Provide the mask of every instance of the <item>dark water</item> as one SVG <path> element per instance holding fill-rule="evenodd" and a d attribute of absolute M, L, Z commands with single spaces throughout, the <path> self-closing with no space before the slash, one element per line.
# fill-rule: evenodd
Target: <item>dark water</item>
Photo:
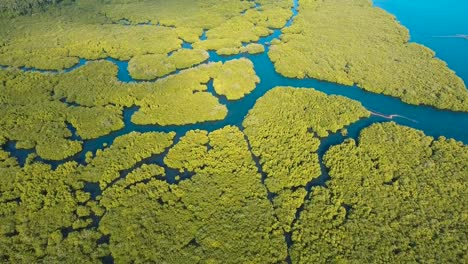
<path fill-rule="evenodd" d="M 225 61 L 242 57 L 250 59 L 254 64 L 255 70 L 261 81 L 254 91 L 239 101 L 229 101 L 223 97 L 218 96 L 220 102 L 228 107 L 228 117 L 222 121 L 210 122 L 179 126 L 142 126 L 133 124 L 130 120 L 133 113 L 139 109 L 135 107 L 124 109 L 125 128 L 94 140 L 84 141 L 83 152 L 65 161 L 74 160 L 84 164 L 85 153 L 89 151 L 94 152 L 105 144 L 111 144 L 115 138 L 133 131 L 145 132 L 154 131 L 160 131 L 164 132 L 175 131 L 179 137 L 191 129 L 201 129 L 211 131 L 221 128 L 227 125 L 235 125 L 240 127 L 245 116 L 254 105 L 257 99 L 264 95 L 267 91 L 277 86 L 287 86 L 313 88 L 330 95 L 341 95 L 361 102 L 364 107 L 377 114 L 367 119 L 362 120 L 350 126 L 346 137 L 338 133 L 322 140 L 320 152 L 324 153 L 330 146 L 340 143 L 347 137 L 356 138 L 361 129 L 375 123 L 389 120 L 388 116 L 397 115 L 392 119 L 397 123 L 422 130 L 428 135 L 436 137 L 443 136 L 456 139 L 468 145 L 468 113 L 462 113 L 438 110 L 430 107 L 408 105 L 395 98 L 366 92 L 356 87 L 345 86 L 311 79 L 292 79 L 284 77 L 275 72 L 273 64 L 268 57 L 267 52 L 257 55 L 242 54 L 228 57 L 220 56 L 211 51 L 209 62 Z M 397 14 L 399 19 L 414 33 L 413 38 L 436 50 L 440 57 L 447 60 L 448 64 L 463 73 L 463 69 L 468 68 L 468 60 L 459 59 L 467 54 L 468 40 L 447 38 L 430 38 L 425 36 L 440 35 L 461 34 L 468 23 L 455 29 L 443 31 L 444 27 L 439 25 L 433 28 L 424 25 L 428 23 L 436 24 L 441 21 L 425 21 L 433 17 L 426 14 L 418 16 L 416 20 L 411 15 L 415 13 L 413 2 L 423 2 L 418 0 L 403 4 L 404 0 L 378 0 L 375 4 Z M 119 67 L 117 78 L 123 82 L 134 82 L 127 69 L 128 62 L 107 58 Z M 418 12 L 436 11 L 440 5 L 446 6 L 449 13 L 456 9 L 448 4 L 442 4 L 438 1 L 426 1 L 424 10 L 419 10 Z M 15 150 L 14 145 L 9 144 L 6 148 L 23 162 L 30 151 Z M 275 30 L 270 36 L 260 39 L 259 43 L 264 44 L 267 50 L 269 42 L 281 35 L 281 30 Z M 293 9 L 294 16 L 288 21 L 287 26 L 291 25 L 297 12 L 297 0 L 294 0 L 295 5 Z M 68 72 L 86 64 L 86 60 L 80 60 L 80 63 L 64 71 Z M 467 4 L 462 1 L 451 0 L 447 2 L 458 2 L 463 8 Z M 216 95 L 210 82 L 208 86 L 208 91 Z M 452 17 L 450 21 L 467 20 L 467 17 L 458 19 Z M 59 162 L 47 162 L 55 167 L 64 161 Z M 184 48 L 191 48 L 190 44 L 184 43 Z M 468 75 L 460 75 L 467 81 Z M 462 13 L 454 12 L 454 16 L 458 14 L 463 17 Z M 24 69 L 36 71 L 35 69 Z"/>

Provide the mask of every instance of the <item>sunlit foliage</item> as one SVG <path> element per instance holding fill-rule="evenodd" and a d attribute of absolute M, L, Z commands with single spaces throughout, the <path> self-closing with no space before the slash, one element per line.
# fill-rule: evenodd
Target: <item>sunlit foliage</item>
<path fill-rule="evenodd" d="M 265 52 L 265 46 L 254 42 L 284 26 L 291 15 L 292 0 L 86 0 L 64 1 L 40 0 L 5 0 L 0 3 L 0 65 L 11 66 L 0 69 L 0 263 L 102 263 L 104 258 L 120 263 L 287 263 L 290 256 L 293 263 L 351 262 L 360 263 L 428 262 L 433 263 L 467 262 L 467 201 L 468 151 L 466 145 L 443 138 L 435 140 L 418 131 L 391 123 L 377 124 L 363 130 L 359 140 L 348 140 L 330 149 L 323 159 L 332 179 L 323 187 L 314 186 L 309 201 L 306 186 L 322 173 L 318 153 L 322 139 L 339 131 L 346 137 L 346 126 L 371 115 L 360 103 L 340 96 L 328 96 L 312 89 L 285 87 L 274 88 L 258 100 L 243 122 L 243 130 L 231 125 L 215 131 L 193 130 L 177 137 L 175 132 L 129 132 L 85 154 L 75 161 L 47 163 L 72 157 L 83 149 L 83 141 L 99 138 L 124 127 L 123 112 L 130 107 L 135 110 L 130 122 L 140 125 L 185 125 L 225 119 L 228 108 L 219 101 L 240 99 L 252 92 L 260 81 L 250 60 L 244 58 L 206 64 L 211 49 L 219 55 L 254 54 Z M 355 84 L 367 90 L 399 97 L 406 102 L 466 111 L 468 99 L 463 82 L 426 48 L 408 42 L 408 32 L 384 11 L 372 8 L 368 0 L 300 0 L 300 15 L 278 40 L 271 41 L 270 55 L 278 72 L 288 77 L 312 77 L 349 85 Z M 128 71 L 136 79 L 152 81 L 124 83 L 117 78 L 118 68 L 112 62 L 101 60 L 109 57 L 130 61 Z M 10 152 L 12 147 L 33 150 L 24 161 Z M 69 72 L 60 71 L 78 63 L 80 58 L 94 60 Z M 59 71 L 53 72 L 25 72 L 22 66 Z"/>
<path fill-rule="evenodd" d="M 254 154 L 259 157 L 263 170 L 266 174 L 265 183 L 271 193 L 275 194 L 274 202 L 278 216 L 285 230 L 289 230 L 296 211 L 302 203 L 306 193 L 304 188 L 307 183 L 320 175 L 320 169 L 316 152 L 320 144 L 320 137 L 325 137 L 331 132 L 336 132 L 346 126 L 364 117 L 369 116 L 369 112 L 362 107 L 359 103 L 340 96 L 328 96 L 312 89 L 288 88 L 275 88 L 259 99 L 244 121 L 243 124 Z"/>
<path fill-rule="evenodd" d="M 139 124 L 151 124 L 168 125 L 175 124 L 179 125 L 215 120 L 221 120 L 225 118 L 227 114 L 227 107 L 219 103 L 218 99 L 207 91 L 207 85 L 212 75 L 217 69 L 219 64 L 215 63 L 212 63 L 182 71 L 180 74 L 170 76 L 160 80 L 153 84 L 151 92 L 146 94 L 142 99 L 135 102 L 140 108 L 132 117 L 132 122 Z"/>
<path fill-rule="evenodd" d="M 103 190 L 111 182 L 120 177 L 120 172 L 127 169 L 131 169 L 135 164 L 145 159 L 161 153 L 165 151 L 165 149 L 172 145 L 175 133 L 162 133 L 152 132 L 140 134 L 136 132 L 131 133 L 117 138 L 110 147 L 103 150 L 98 150 L 97 152 L 89 163 L 83 170 L 80 176 L 80 178 L 88 182 L 99 182 Z"/>
<path fill-rule="evenodd" d="M 0 135 L 9 140 L 17 142 L 16 147 L 28 149 L 36 148 L 37 154 L 43 158 L 51 160 L 61 160 L 74 154 L 81 150 L 81 142 L 70 139 L 72 134 L 66 124 L 72 124 L 77 130 L 77 134 L 84 139 L 88 139 L 101 136 L 123 127 L 120 109 L 114 106 L 102 106 L 98 105 L 87 108 L 78 106 L 74 107 L 69 107 L 58 98 L 54 100 L 54 89 L 60 85 L 56 76 L 37 73 L 25 73 L 13 70 L 0 71 L 0 79 L 2 79 L 0 99 Z"/>
<path fill-rule="evenodd" d="M 211 0 L 202 0 L 190 1 L 186 0 L 172 1 L 126 1 L 112 0 L 100 5 L 90 4 L 91 6 L 103 10 L 112 20 L 117 22 L 123 19 L 133 24 L 142 23 L 148 23 L 176 28 L 180 37 L 186 41 L 194 43 L 194 47 L 209 50 L 215 50 L 220 54 L 228 55 L 226 48 L 231 50 L 229 54 L 236 54 L 240 52 L 254 52 L 252 49 L 241 51 L 242 43 L 248 43 L 258 41 L 258 39 L 272 33 L 271 29 L 283 27 L 292 14 L 290 9 L 292 4 L 292 0 L 268 1 L 257 1 L 259 8 L 253 1 Z M 206 40 L 198 40 L 202 33 L 201 29 L 206 29 Z"/>
<path fill-rule="evenodd" d="M 0 213 L 0 261 L 7 263 L 35 263 L 43 261 L 49 263 L 100 263 L 100 258 L 108 254 L 107 245 L 99 245 L 98 241 L 102 235 L 93 228 L 82 229 L 92 225 L 93 221 L 89 215 L 83 215 L 82 212 L 87 210 L 86 202 L 90 199 L 88 195 L 79 190 L 84 185 L 75 178 L 77 163 L 66 163 L 53 172 L 48 166 L 39 163 L 31 164 L 26 164 L 24 168 L 20 168 L 15 164 L 11 163 L 8 158 L 0 157 L 1 178 Z"/>
<path fill-rule="evenodd" d="M 234 55 L 241 53 L 256 54 L 262 53 L 265 51 L 265 47 L 263 45 L 255 43 L 252 43 L 245 46 L 243 46 L 239 48 L 235 47 L 225 48 L 220 48 L 215 52 L 219 55 L 227 56 Z"/>
<path fill-rule="evenodd" d="M 171 151 L 167 159 L 168 163 L 194 171 L 195 175 L 189 180 L 182 181 L 177 185 L 169 185 L 160 179 L 154 178 L 147 183 L 139 183 L 128 188 L 118 184 L 103 193 L 103 200 L 108 212 L 101 220 L 99 230 L 110 236 L 110 249 L 116 263 L 143 262 L 168 263 L 278 263 L 286 259 L 286 245 L 281 231 L 273 214 L 273 209 L 266 197 L 266 193 L 242 133 L 236 127 L 226 127 L 209 134 L 203 131 L 189 132 Z M 204 151 L 187 152 L 188 145 Z M 191 161 L 179 163 L 184 158 Z M 205 153 L 192 155 L 196 152 Z"/>
<path fill-rule="evenodd" d="M 183 137 L 181 141 L 176 144 L 173 148 L 171 148 L 164 160 L 167 165 L 175 169 L 178 169 L 182 172 L 186 170 L 192 172 L 202 167 L 205 163 L 206 158 L 208 154 L 209 140 L 208 133 L 205 131 L 195 130 L 197 131 L 190 131 Z"/>
<path fill-rule="evenodd" d="M 249 59 L 241 58 L 243 59 L 231 60 L 224 63 L 211 63 L 197 68 L 182 72 L 180 76 L 190 80 L 187 76 L 191 76 L 192 79 L 196 79 L 206 83 L 206 78 L 214 79 L 214 88 L 217 94 L 226 96 L 228 100 L 237 100 L 242 98 L 253 90 L 260 81 L 254 70 L 253 64 Z M 208 54 L 202 50 L 181 50 L 168 57 L 157 55 L 145 55 L 142 57 L 136 57 L 130 61 L 129 68 L 131 74 L 139 79 L 152 79 L 158 77 L 164 76 L 178 69 L 187 68 L 206 60 Z M 181 86 L 179 83 L 172 83 L 176 81 L 180 82 L 181 77 L 174 77 L 170 76 L 165 80 L 161 80 L 158 84 L 164 84 L 165 89 L 171 89 L 173 85 Z M 177 88 L 174 92 L 181 93 L 183 89 Z M 197 53 L 200 55 L 199 60 L 194 59 Z M 195 82 L 190 86 L 197 86 L 200 84 Z M 190 89 L 189 85 L 186 89 Z M 198 73 L 198 75 L 193 74 Z"/>
<path fill-rule="evenodd" d="M 197 49 L 181 49 L 176 51 L 169 56 L 165 54 L 154 54 L 135 56 L 130 60 L 128 69 L 131 75 L 134 79 L 149 80 L 164 76 L 174 72 L 179 69 L 186 69 L 201 63 L 205 61 L 209 58 L 209 54 L 205 50 Z"/>
<path fill-rule="evenodd" d="M 273 45 L 270 50 L 269 55 L 275 66 L 276 70 L 284 76 L 300 78 L 310 77 L 348 85 L 356 84 L 364 89 L 372 92 L 381 93 L 401 98 L 404 102 L 417 105 L 430 105 L 438 108 L 462 111 L 468 111 L 468 93 L 462 80 L 452 71 L 447 67 L 446 63 L 434 57 L 434 52 L 423 46 L 409 42 L 408 30 L 400 25 L 393 16 L 380 9 L 372 7 L 371 1 L 365 0 L 350 1 L 346 0 L 302 0 L 300 4 L 299 14 L 295 19 L 293 25 L 285 30 L 281 38 L 282 42 Z"/>
<path fill-rule="evenodd" d="M 293 245 L 291 252 L 293 262 L 298 263 L 324 262 L 328 260 L 373 263 L 433 262 L 446 263 L 466 262 L 467 222 L 466 215 L 467 201 L 468 159 L 468 147 L 456 141 L 443 138 L 436 140 L 416 130 L 390 123 L 373 125 L 362 132 L 358 142 L 351 140 L 330 149 L 324 157 L 325 164 L 330 170 L 331 179 L 327 184 L 328 188 L 317 187 L 314 191 L 293 232 Z"/>
<path fill-rule="evenodd" d="M 253 64 L 250 60 L 243 58 L 241 59 L 228 61 L 221 66 L 219 70 L 215 72 L 213 76 L 214 80 L 213 85 L 215 90 L 217 94 L 226 96 L 227 100 L 237 100 L 243 98 L 247 94 L 254 90 L 256 86 L 260 81 L 259 77 L 256 75 Z"/>
<path fill-rule="evenodd" d="M 153 83 L 122 83 L 116 78 L 117 68 L 113 63 L 105 61 L 91 62 L 69 73 L 49 74 L 34 72 L 23 72 L 19 70 L 0 70 L 1 84 L 0 107 L 0 136 L 17 143 L 18 148 L 30 149 L 35 148 L 38 155 L 46 160 L 62 160 L 75 154 L 81 150 L 81 141 L 71 140 L 72 134 L 68 125 L 76 129 L 77 136 L 84 140 L 96 138 L 123 128 L 122 112 L 125 107 L 136 105 L 140 108 L 132 117 L 133 122 L 139 124 L 158 124 L 162 125 L 185 124 L 224 119 L 227 114 L 227 108 L 213 95 L 207 91 L 207 83 L 214 78 L 216 90 L 221 94 L 237 100 L 254 89 L 258 79 L 249 60 L 244 59 L 230 62 L 209 64 L 187 70 Z M 233 69 L 234 65 L 243 66 Z"/>
<path fill-rule="evenodd" d="M 30 14 L 36 10 L 42 10 L 50 5 L 54 5 L 62 0 L 2 0 L 0 3 L 0 16 L 8 16 L 21 15 Z"/>
<path fill-rule="evenodd" d="M 92 16 L 83 12 L 77 11 L 76 8 L 68 7 L 55 12 L 49 12 L 38 14 L 34 16 L 24 16 L 13 19 L 0 19 L 0 37 L 3 44 L 0 48 L 0 65 L 33 67 L 41 69 L 62 69 L 70 67 L 79 62 L 77 58 L 96 59 L 110 57 L 123 60 L 128 60 L 133 56 L 151 53 L 163 54 L 179 49 L 182 43 L 174 29 L 161 27 L 147 26 L 130 27 L 117 24 L 113 24 L 97 15 Z"/>
<path fill-rule="evenodd" d="M 271 28 L 282 28 L 291 15 L 291 0 L 284 0 L 261 4 L 261 8 L 256 8 L 253 1 L 209 0 L 145 1 L 123 1 L 117 0 L 103 1 L 77 0 L 70 4 L 62 4 L 55 8 L 30 16 L 11 17 L 0 18 L 0 65 L 19 67 L 23 66 L 41 69 L 61 70 L 73 66 L 82 58 L 92 60 L 110 57 L 126 61 L 136 57 L 131 65 L 132 75 L 140 79 L 153 79 L 182 68 L 189 67 L 204 60 L 203 53 L 193 55 L 191 59 L 164 59 L 168 54 L 181 48 L 183 40 L 194 44 L 194 48 L 209 50 L 220 50 L 228 48 L 235 48 L 237 52 L 260 53 L 260 46 L 249 46 L 245 48 L 243 44 L 258 41 L 260 37 L 267 36 L 272 32 Z M 205 29 L 207 40 L 200 39 Z M 161 63 L 154 60 L 164 60 Z M 189 56 L 185 52 L 183 57 Z"/>
<path fill-rule="evenodd" d="M 253 2 L 236 0 L 178 0 L 174 1 L 156 0 L 142 0 L 138 1 L 120 0 L 100 1 L 82 0 L 78 3 L 89 8 L 96 9 L 104 13 L 111 19 L 116 22 L 124 20 L 131 24 L 148 23 L 170 27 L 193 29 L 202 28 L 212 28 L 217 26 L 230 18 L 238 16 L 247 9 L 253 6 Z"/>

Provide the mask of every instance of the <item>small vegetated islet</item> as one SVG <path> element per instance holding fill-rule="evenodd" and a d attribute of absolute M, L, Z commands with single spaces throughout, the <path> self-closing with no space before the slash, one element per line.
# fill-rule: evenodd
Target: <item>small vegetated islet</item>
<path fill-rule="evenodd" d="M 240 100 L 254 91 L 260 80 L 251 61 L 246 58 L 207 63 L 210 50 L 220 55 L 256 54 L 265 52 L 265 47 L 254 42 L 283 27 L 291 16 L 292 1 L 179 0 L 175 1 L 126 0 L 90 1 L 9 0 L 0 3 L 0 65 L 7 66 L 0 69 L 0 256 L 0 263 L 99 263 L 111 259 L 116 263 L 235 263 L 388 262 L 466 262 L 468 146 L 451 139 L 428 137 L 421 131 L 391 123 L 374 124 L 362 130 L 358 139 L 349 139 L 328 149 L 322 158 L 318 152 L 324 138 L 339 131 L 346 137 L 346 127 L 372 115 L 361 103 L 341 96 L 328 95 L 310 88 L 275 87 L 258 100 L 241 123 L 211 130 L 191 130 L 181 135 L 174 132 L 131 132 L 117 137 L 109 144 L 85 153 L 82 161 L 70 158 L 82 152 L 86 141 L 99 138 L 124 128 L 123 111 L 131 106 L 137 108 L 130 121 L 136 125 L 177 126 L 224 120 L 229 112 L 220 97 L 229 101 Z M 272 41 L 269 53 L 277 71 L 287 77 L 301 78 L 310 77 L 359 87 L 374 92 L 398 97 L 407 103 L 429 105 L 442 109 L 468 111 L 468 94 L 462 81 L 427 48 L 408 42 L 408 32 L 384 11 L 372 7 L 368 1 L 323 0 L 301 0 L 298 14 L 279 40 Z M 129 61 L 129 74 L 140 82 L 123 83 L 117 79 L 118 69 L 112 62 L 102 60 L 109 57 Z M 22 165 L 6 147 L 12 144 L 18 149 L 32 150 Z M 324 172 L 331 178 L 322 186 L 309 185 Z M 81 58 L 89 60 L 86 65 L 69 72 L 62 71 L 78 63 Z M 51 72 L 24 71 L 22 67 L 57 71 Z M 56 167 L 48 165 L 46 161 L 59 161 Z M 189 42 L 191 48 L 181 48 Z"/>

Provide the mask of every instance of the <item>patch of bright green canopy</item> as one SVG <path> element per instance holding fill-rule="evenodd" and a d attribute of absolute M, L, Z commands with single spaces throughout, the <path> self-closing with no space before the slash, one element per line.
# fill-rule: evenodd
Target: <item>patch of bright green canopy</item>
<path fill-rule="evenodd" d="M 153 54 L 134 56 L 129 62 L 128 69 L 131 75 L 134 79 L 145 80 L 149 80 L 164 76 L 174 72 L 179 69 L 184 69 L 192 67 L 205 61 L 209 58 L 209 54 L 205 50 L 195 49 L 181 49 L 176 51 L 169 56 L 165 54 Z"/>
<path fill-rule="evenodd" d="M 459 111 L 468 111 L 468 92 L 462 80 L 452 71 L 447 67 L 446 63 L 434 57 L 434 52 L 423 46 L 409 42 L 408 30 L 400 25 L 393 16 L 380 9 L 372 7 L 371 1 L 365 0 L 349 1 L 345 0 L 302 0 L 300 4 L 299 14 L 295 19 L 293 25 L 285 30 L 280 42 L 276 42 L 270 49 L 269 55 L 279 73 L 288 77 L 302 78 L 310 77 L 347 85 L 356 85 L 368 91 L 394 96 L 409 104 L 433 106 L 437 108 Z"/>
<path fill-rule="evenodd" d="M 317 152 L 320 144 L 320 137 L 325 137 L 357 121 L 361 118 L 367 117 L 371 114 L 358 102 L 339 96 L 330 96 L 312 89 L 279 87 L 271 90 L 266 95 L 259 99 L 244 121 L 245 133 L 248 137 L 254 154 L 259 157 L 263 170 L 266 174 L 265 183 L 270 192 L 276 195 L 273 201 L 278 216 L 284 229 L 289 231 L 297 209 L 302 205 L 306 192 L 304 188 L 309 181 L 320 176 L 320 169 Z"/>
<path fill-rule="evenodd" d="M 220 54 L 236 54 L 240 52 L 256 53 L 263 52 L 264 48 L 257 45 L 244 46 L 272 33 L 271 28 L 282 28 L 291 15 L 290 9 L 292 2 L 288 0 L 275 1 L 271 3 L 262 3 L 262 8 L 255 8 L 255 3 L 251 1 L 214 0 L 134 1 L 123 1 L 117 0 L 103 1 L 77 0 L 70 3 L 58 5 L 45 11 L 29 16 L 21 16 L 13 18 L 0 16 L 0 65 L 51 70 L 61 70 L 77 64 L 80 58 L 94 60 L 110 57 L 121 60 L 133 60 L 130 68 L 133 76 L 138 79 L 152 79 L 165 75 L 178 69 L 186 68 L 205 60 L 205 54 L 201 51 L 185 51 L 181 48 L 183 41 L 192 43 L 195 49 L 219 51 Z M 163 58 L 178 49 L 185 58 Z M 199 40 L 206 29 L 207 40 Z"/>
<path fill-rule="evenodd" d="M 0 34 L 2 46 L 0 48 L 0 65 L 5 65 L 18 67 L 23 66 L 42 69 L 59 70 L 68 68 L 78 63 L 80 57 L 91 60 L 111 57 L 122 60 L 128 60 L 134 56 L 150 53 L 165 54 L 180 48 L 182 43 L 176 31 L 170 28 L 147 26 L 125 26 L 111 23 L 98 15 L 86 14 L 85 11 L 80 11 L 70 7 L 31 16 L 23 16 L 12 19 L 0 19 Z"/>
<path fill-rule="evenodd" d="M 182 71 L 180 76 L 193 76 L 192 78 L 207 83 L 210 79 L 214 80 L 214 89 L 218 95 L 224 95 L 229 100 L 237 100 L 242 98 L 253 90 L 260 81 L 254 69 L 254 64 L 248 59 L 242 58 L 226 61 L 224 64 L 220 62 L 202 65 L 196 69 L 190 69 L 186 71 Z M 129 70 L 131 74 L 139 79 L 152 79 L 158 77 L 164 76 L 176 70 L 190 67 L 197 63 L 190 60 L 196 56 L 186 57 L 178 52 L 188 52 L 189 54 L 201 52 L 206 55 L 199 57 L 199 63 L 207 59 L 208 54 L 202 50 L 187 50 L 176 51 L 172 56 L 146 55 L 140 57 L 136 57 L 131 60 L 129 66 Z M 170 89 L 169 85 L 172 81 L 161 80 L 160 83 L 165 84 L 168 89 Z M 169 76 L 167 80 L 178 80 L 182 78 Z M 201 76 L 194 76 L 195 71 Z M 181 92 L 179 88 L 176 92 Z"/>
<path fill-rule="evenodd" d="M 245 46 L 243 46 L 239 48 L 235 47 L 227 48 L 221 48 L 217 50 L 217 54 L 227 56 L 235 55 L 240 53 L 257 54 L 262 53 L 265 51 L 265 47 L 263 45 L 255 43 L 252 43 Z"/>
<path fill-rule="evenodd" d="M 229 78 L 230 62 L 209 64 L 187 70 L 156 82 L 134 83 L 127 84 L 117 80 L 117 67 L 110 62 L 105 61 L 91 62 L 80 68 L 69 73 L 47 74 L 32 72 L 24 72 L 12 69 L 0 71 L 2 93 L 0 97 L 1 109 L 0 136 L 12 141 L 17 141 L 17 147 L 23 149 L 36 148 L 37 155 L 48 160 L 61 160 L 74 155 L 81 150 L 82 142 L 70 139 L 73 135 L 66 125 L 71 123 L 82 140 L 97 138 L 124 127 L 122 112 L 124 108 L 135 105 L 140 108 L 132 117 L 132 122 L 139 124 L 179 125 L 224 119 L 227 114 L 227 108 L 213 95 L 207 91 L 207 84 L 212 77 L 221 81 L 226 95 L 235 94 L 240 97 L 239 92 L 248 93 L 255 87 L 256 76 L 249 61 L 240 60 L 246 65 L 244 76 L 251 74 L 250 84 L 243 78 L 242 90 L 236 89 L 236 82 Z"/>
<path fill-rule="evenodd" d="M 253 63 L 249 60 L 242 57 L 241 59 L 229 61 L 219 66 L 220 69 L 214 73 L 213 80 L 214 78 L 213 84 L 215 92 L 220 95 L 224 95 L 229 100 L 237 100 L 243 98 L 247 94 L 254 90 L 256 86 L 256 84 L 260 82 L 259 78 L 256 74 Z"/>
<path fill-rule="evenodd" d="M 189 131 L 173 146 L 174 133 L 131 133 L 117 138 L 111 146 L 87 156 L 87 165 L 66 162 L 53 171 L 50 166 L 28 159 L 22 168 L 7 151 L 0 150 L 0 259 L 5 262 L 100 263 L 102 258 L 111 254 L 116 263 L 140 262 L 211 263 L 280 263 L 286 259 L 287 247 L 282 231 L 292 231 L 291 259 L 293 263 L 323 262 L 328 260 L 383 263 L 396 262 L 458 262 L 466 259 L 466 183 L 468 172 L 468 150 L 466 145 L 443 138 L 435 140 L 419 131 L 391 123 L 377 124 L 363 130 L 358 142 L 350 140 L 331 148 L 323 158 L 331 177 L 326 187 L 315 187 L 298 220 L 290 227 L 294 214 L 304 201 L 305 191 L 302 185 L 319 174 L 316 151 L 319 145 L 318 131 L 335 131 L 369 114 L 358 102 L 336 96 L 328 96 L 310 89 L 276 88 L 260 100 L 244 122 L 246 136 L 238 128 L 229 126 L 211 133 L 199 130 Z M 167 182 L 166 173 L 169 168 L 194 175 L 173 185 Z M 85 190 L 85 182 L 99 182 L 103 193 L 94 199 Z M 264 186 L 252 154 L 257 155 L 267 178 Z M 325 112 L 334 113 L 334 119 L 320 119 Z M 268 191 L 276 193 L 271 204 L 268 198 Z M 0 135 L 0 146 L 8 141 Z M 271 112 L 259 111 L 266 106 Z M 156 164 L 150 158 L 158 157 Z"/>
<path fill-rule="evenodd" d="M 108 213 L 101 220 L 99 230 L 110 236 L 110 249 L 116 263 L 143 262 L 170 263 L 278 263 L 286 258 L 286 247 L 282 232 L 278 225 L 273 209 L 267 198 L 267 194 L 253 161 L 242 132 L 237 127 L 226 127 L 208 134 L 205 130 L 190 132 L 170 151 L 166 162 L 172 166 L 181 167 L 196 173 L 191 179 L 182 181 L 177 185 L 171 185 L 158 179 L 152 179 L 147 184 L 139 183 L 128 188 L 123 185 L 117 185 L 103 193 L 103 201 Z M 187 151 L 186 145 L 199 149 L 200 155 Z M 191 165 L 177 165 L 181 159 L 187 159 Z M 112 188 L 119 189 L 110 192 Z"/>
<path fill-rule="evenodd" d="M 89 107 L 69 107 L 58 98 L 53 100 L 54 89 L 60 84 L 58 76 L 35 73 L 25 73 L 15 70 L 0 71 L 0 78 L 4 81 L 0 86 L 1 91 L 0 100 L 1 106 L 0 111 L 0 136 L 16 142 L 17 148 L 26 149 L 36 148 L 36 153 L 44 159 L 55 160 L 61 160 L 73 155 L 81 150 L 81 142 L 70 139 L 72 135 L 66 124 L 71 124 L 77 129 L 77 133 L 83 140 L 102 136 L 119 129 L 124 125 L 119 107 L 111 105 L 93 105 Z"/>
<path fill-rule="evenodd" d="M 327 184 L 328 188 L 318 187 L 313 190 L 311 201 L 307 203 L 293 231 L 293 246 L 290 252 L 294 263 L 324 262 L 332 259 L 336 261 L 384 263 L 420 262 L 435 263 L 449 263 L 466 262 L 467 223 L 466 212 L 467 205 L 468 155 L 468 146 L 456 141 L 443 138 L 436 140 L 416 130 L 391 123 L 374 124 L 363 130 L 358 141 L 350 140 L 329 150 L 324 157 L 325 164 L 329 169 L 331 179 Z"/>
<path fill-rule="evenodd" d="M 14 159 L 8 157 L 5 152 L 0 151 L 0 248 L 0 261 L 7 263 L 36 263 L 42 261 L 50 263 L 100 263 L 100 259 L 108 254 L 108 244 L 99 245 L 98 241 L 103 235 L 97 231 L 86 227 L 93 224 L 92 216 L 94 213 L 91 208 L 96 209 L 95 203 L 90 200 L 89 194 L 82 191 L 83 183 L 76 179 L 77 163 L 71 162 L 60 166 L 55 170 L 51 170 L 50 166 L 39 163 L 27 164 L 21 169 Z"/>
<path fill-rule="evenodd" d="M 94 156 L 86 155 L 89 160 L 88 165 L 83 169 L 79 178 L 87 182 L 99 182 L 103 189 L 112 182 L 120 177 L 120 172 L 130 169 L 137 163 L 143 160 L 164 152 L 164 150 L 172 145 L 175 133 L 161 133 L 153 132 L 143 133 L 134 132 L 117 138 L 110 147 L 103 150 L 98 150 Z"/>

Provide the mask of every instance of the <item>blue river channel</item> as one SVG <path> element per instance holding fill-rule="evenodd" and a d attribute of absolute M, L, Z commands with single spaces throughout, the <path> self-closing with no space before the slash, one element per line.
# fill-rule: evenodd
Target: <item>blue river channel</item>
<path fill-rule="evenodd" d="M 422 130 L 425 134 L 436 137 L 443 136 L 461 141 L 468 145 L 468 113 L 446 111 L 424 106 L 416 106 L 402 103 L 399 99 L 364 91 L 357 87 L 345 86 L 313 79 L 296 79 L 286 78 L 275 72 L 273 63 L 269 59 L 267 54 L 269 41 L 281 36 L 281 30 L 275 30 L 272 35 L 261 39 L 259 43 L 264 44 L 267 52 L 257 55 L 242 54 L 224 57 L 211 52 L 209 62 L 225 61 L 243 57 L 250 59 L 254 64 L 255 70 L 261 81 L 254 91 L 239 101 L 228 101 L 225 97 L 218 96 L 220 102 L 228 107 L 228 117 L 221 121 L 209 122 L 180 126 L 142 126 L 133 124 L 130 120 L 133 113 L 139 109 L 135 107 L 124 109 L 125 128 L 102 137 L 84 142 L 83 149 L 79 154 L 64 161 L 57 162 L 43 161 L 55 167 L 66 161 L 73 160 L 83 163 L 86 151 L 94 152 L 105 144 L 111 144 L 115 138 L 133 131 L 145 132 L 154 131 L 175 131 L 178 139 L 189 130 L 198 129 L 212 131 L 228 125 L 234 125 L 242 128 L 242 122 L 250 109 L 254 106 L 255 102 L 269 90 L 277 86 L 284 86 L 314 88 L 327 94 L 344 96 L 361 102 L 363 106 L 374 113 L 370 118 L 360 120 L 347 128 L 348 134 L 345 138 L 340 132 L 323 139 L 319 151 L 320 157 L 332 145 L 338 144 L 346 138 L 357 138 L 361 130 L 373 123 L 387 121 L 391 119 L 399 124 Z M 430 0 L 376 0 L 374 5 L 386 10 L 395 15 L 402 24 L 409 28 L 412 36 L 411 41 L 423 44 L 436 51 L 438 57 L 446 61 L 449 65 L 466 83 L 468 79 L 468 39 L 452 37 L 461 34 L 468 34 L 468 17 L 465 13 L 468 8 L 468 2 L 463 0 L 448 0 L 444 1 Z M 117 78 L 123 82 L 136 82 L 127 71 L 128 62 L 107 58 L 118 66 L 119 70 Z M 31 151 L 16 149 L 13 142 L 5 146 L 22 164 Z M 291 25 L 297 12 L 297 0 L 294 0 L 293 16 L 286 26 Z M 85 65 L 87 61 L 82 59 L 79 64 L 64 71 L 68 72 Z M 208 90 L 216 95 L 211 84 L 208 84 Z M 190 44 L 184 42 L 183 48 L 191 48 Z M 34 68 L 25 70 L 36 71 Z"/>

